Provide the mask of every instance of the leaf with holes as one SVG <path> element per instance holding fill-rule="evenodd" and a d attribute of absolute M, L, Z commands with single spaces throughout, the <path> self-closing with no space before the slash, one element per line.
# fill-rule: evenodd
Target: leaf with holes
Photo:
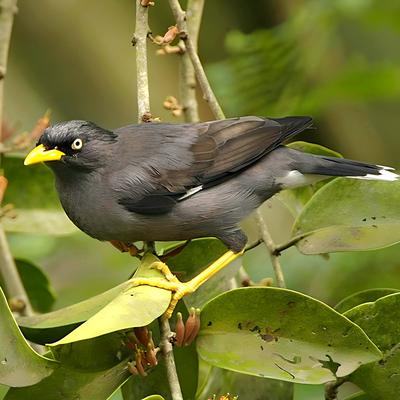
<path fill-rule="evenodd" d="M 371 250 L 388 246 L 400 242 L 400 214 L 398 205 L 400 201 L 400 181 L 390 182 L 371 181 L 337 178 L 320 189 L 306 205 L 294 224 L 292 236 L 299 239 L 296 245 L 303 254 L 316 254 L 339 251 Z"/>
<path fill-rule="evenodd" d="M 149 324 L 164 313 L 168 307 L 171 299 L 171 291 L 144 285 L 133 287 L 129 284 L 119 295 L 98 312 L 64 338 L 50 345 L 54 346 L 92 338 L 112 332 L 134 327 L 145 326 Z M 157 257 L 148 254 L 143 257 L 142 262 L 135 274 L 133 278 L 155 278 L 165 280 L 161 272 L 153 268 L 154 263 L 159 261 Z"/>
<path fill-rule="evenodd" d="M 347 317 L 360 326 L 379 348 L 383 353 L 383 359 L 381 360 L 361 367 L 350 376 L 349 380 L 361 388 L 367 395 L 369 399 L 376 400 L 396 399 L 400 391 L 400 331 L 399 327 L 400 315 L 400 293 L 395 293 L 390 295 L 380 298 L 374 302 L 365 303 L 355 307 L 345 313 Z"/>
<path fill-rule="evenodd" d="M 0 383 L 6 385 L 14 387 L 30 386 L 40 381 L 50 375 L 57 366 L 56 362 L 43 357 L 38 354 L 31 348 L 22 335 L 14 319 L 2 290 L 0 288 Z"/>
<path fill-rule="evenodd" d="M 324 383 L 349 374 L 361 365 L 381 359 L 381 353 L 358 326 L 325 304 L 306 295 L 286 289 L 253 287 L 238 289 L 222 294 L 205 305 L 201 315 L 202 324 L 197 343 L 199 354 L 203 359 L 214 366 L 252 375 L 273 378 L 293 382 L 315 384 Z"/>

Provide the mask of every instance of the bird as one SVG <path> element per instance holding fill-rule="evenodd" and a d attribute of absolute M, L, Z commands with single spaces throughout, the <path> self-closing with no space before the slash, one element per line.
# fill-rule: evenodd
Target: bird
<path fill-rule="evenodd" d="M 193 291 L 211 276 L 243 253 L 248 239 L 238 224 L 268 199 L 280 191 L 301 186 L 332 177 L 345 177 L 359 179 L 393 181 L 399 178 L 393 168 L 340 158 L 309 154 L 287 147 L 284 143 L 304 130 L 312 128 L 313 120 L 307 116 L 293 116 L 278 118 L 264 118 L 253 115 L 206 122 L 177 124 L 153 122 L 126 126 L 113 130 L 104 129 L 91 122 L 79 120 L 56 123 L 45 130 L 34 149 L 26 156 L 24 164 L 29 165 L 44 162 L 54 172 L 56 189 L 65 212 L 76 226 L 91 237 L 127 246 L 136 241 L 178 241 L 204 237 L 217 237 L 229 250 L 190 282 L 179 282 L 164 265 L 161 270 L 168 276 L 169 285 L 159 285 L 174 292 L 168 313 L 169 317 L 178 300 Z M 144 279 L 141 284 L 153 284 Z"/>

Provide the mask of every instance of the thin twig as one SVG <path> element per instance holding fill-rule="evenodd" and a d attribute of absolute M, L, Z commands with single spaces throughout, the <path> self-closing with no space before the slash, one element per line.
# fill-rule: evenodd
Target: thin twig
<path fill-rule="evenodd" d="M 9 247 L 9 245 L 3 228 L 0 224 L 0 274 L 5 286 L 6 295 L 9 300 L 10 304 L 17 304 L 18 302 L 22 302 L 19 306 L 17 311 L 22 315 L 30 315 L 33 313 L 32 308 L 17 269 Z"/>
<path fill-rule="evenodd" d="M 150 113 L 150 103 L 148 79 L 147 56 L 147 38 L 149 33 L 148 18 L 148 7 L 142 6 L 141 4 L 141 0 L 136 0 L 136 23 L 134 37 L 132 41 L 133 44 L 136 48 L 136 63 L 137 85 L 138 122 L 140 123 L 149 119 Z"/>
<path fill-rule="evenodd" d="M 148 81 L 147 58 L 147 38 L 149 33 L 148 20 L 148 7 L 141 6 L 141 0 L 136 0 L 136 21 L 134 41 L 136 48 L 137 87 L 138 121 L 140 123 L 144 122 L 151 117 L 150 108 L 150 101 Z M 172 346 L 170 341 L 171 331 L 168 319 L 161 317 L 158 319 L 160 330 L 160 347 L 165 360 L 165 364 L 172 400 L 183 400 L 182 394 L 176 368 Z M 144 247 L 148 250 L 154 251 L 154 242 L 147 242 Z"/>
<path fill-rule="evenodd" d="M 5 290 L 8 298 L 11 303 L 19 305 L 18 310 L 21 315 L 28 315 L 32 314 L 32 308 L 23 285 L 10 250 L 8 242 L 3 228 L 0 223 L 0 275 L 5 286 Z M 0 3 L 0 144 L 2 136 L 1 127 L 3 119 L 4 99 L 4 79 L 6 74 L 7 68 L 8 53 L 14 16 L 17 11 L 17 0 L 1 0 Z"/>
<path fill-rule="evenodd" d="M 181 53 L 179 81 L 180 91 L 180 97 L 186 122 L 197 122 L 200 120 L 198 110 L 198 104 L 196 96 L 196 80 L 195 71 L 192 62 L 188 53 L 185 51 Z M 198 38 L 204 5 L 204 0 L 189 0 L 187 6 L 187 10 L 186 14 L 188 34 L 190 37 L 196 53 L 197 53 L 197 48 Z M 181 38 L 180 47 L 184 48 L 185 46 L 184 42 Z"/>
<path fill-rule="evenodd" d="M 171 396 L 173 400 L 183 400 L 182 392 L 180 386 L 175 363 L 173 352 L 173 348 L 170 340 L 172 335 L 168 319 L 161 317 L 160 316 L 159 320 L 160 336 L 161 334 L 160 344 L 160 348 L 164 358 L 167 374 L 167 378 L 170 386 Z"/>
<path fill-rule="evenodd" d="M 264 220 L 259 208 L 256 213 L 257 223 L 258 224 L 260 233 L 265 244 L 269 252 L 272 264 L 275 274 L 277 282 L 278 287 L 282 288 L 286 288 L 283 272 L 280 264 L 279 257 L 276 253 L 275 245 L 267 227 Z"/>
<path fill-rule="evenodd" d="M 186 21 L 186 14 L 182 9 L 178 0 L 169 0 L 170 7 L 174 15 L 176 22 L 186 46 L 186 50 L 193 64 L 197 79 L 203 92 L 204 98 L 207 100 L 216 119 L 224 119 L 225 116 L 211 87 L 205 73 L 190 34 Z M 276 277 L 278 286 L 284 288 L 285 286 L 284 276 L 282 270 L 273 240 L 263 219 L 259 210 L 257 210 L 257 220 L 263 240 L 269 252 Z"/>
<path fill-rule="evenodd" d="M 325 386 L 325 400 L 337 400 L 338 390 L 341 385 L 346 382 L 346 378 L 338 378 L 336 381 L 327 383 Z"/>
<path fill-rule="evenodd" d="M 186 20 L 186 14 L 182 9 L 178 0 L 169 0 L 170 7 L 176 20 L 176 23 L 185 44 L 186 51 L 192 62 L 196 76 L 202 90 L 204 98 L 208 103 L 212 112 L 217 119 L 224 119 L 225 116 L 211 87 L 208 80 L 201 62 L 197 53 L 196 48 L 189 33 Z"/>

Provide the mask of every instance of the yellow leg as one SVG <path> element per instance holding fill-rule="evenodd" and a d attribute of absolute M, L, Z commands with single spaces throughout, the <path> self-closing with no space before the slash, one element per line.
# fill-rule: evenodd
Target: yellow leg
<path fill-rule="evenodd" d="M 204 283 L 218 272 L 243 254 L 243 251 L 236 253 L 228 251 L 204 270 L 188 282 L 181 282 L 172 274 L 167 265 L 161 262 L 157 262 L 154 266 L 162 272 L 168 281 L 162 281 L 155 278 L 132 278 L 131 283 L 135 286 L 146 285 L 160 288 L 172 291 L 173 293 L 170 304 L 164 315 L 165 318 L 170 318 L 179 300 L 183 298 L 186 295 L 194 292 Z"/>

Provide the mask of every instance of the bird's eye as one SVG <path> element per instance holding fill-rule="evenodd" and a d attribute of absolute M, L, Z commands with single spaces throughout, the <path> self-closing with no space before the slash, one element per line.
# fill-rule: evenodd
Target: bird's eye
<path fill-rule="evenodd" d="M 83 144 L 82 140 L 79 138 L 78 138 L 74 140 L 71 146 L 72 149 L 75 150 L 80 150 L 82 148 Z"/>

